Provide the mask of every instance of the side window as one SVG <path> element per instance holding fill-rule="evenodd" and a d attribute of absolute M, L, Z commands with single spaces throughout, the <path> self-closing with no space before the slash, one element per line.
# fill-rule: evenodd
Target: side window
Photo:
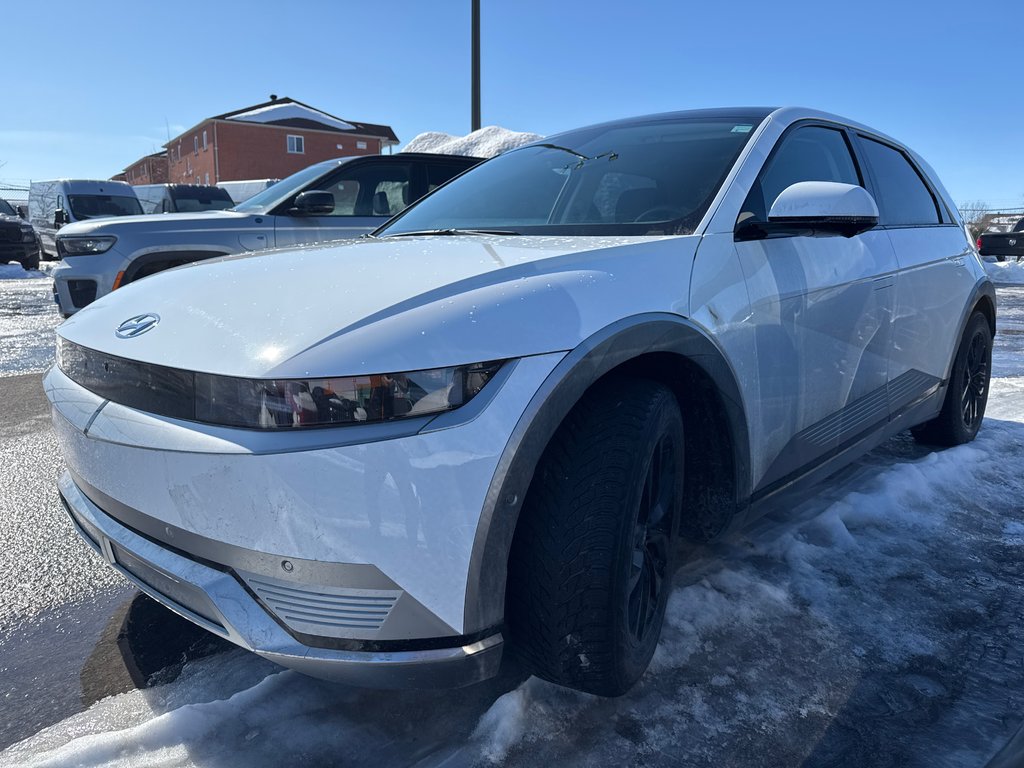
<path fill-rule="evenodd" d="M 427 165 L 427 192 L 430 192 L 448 181 L 465 170 L 467 166 L 451 165 L 445 165 L 431 163 Z"/>
<path fill-rule="evenodd" d="M 412 203 L 410 185 L 411 165 L 398 163 L 380 164 L 361 163 L 350 169 L 344 169 L 317 188 L 332 193 L 335 201 L 334 216 L 393 216 Z"/>
<path fill-rule="evenodd" d="M 860 143 L 878 186 L 879 205 L 883 224 L 893 226 L 927 225 L 940 223 L 939 209 L 934 198 L 917 171 L 900 150 L 862 136 Z"/>
<path fill-rule="evenodd" d="M 795 183 L 805 181 L 827 181 L 858 185 L 862 183 L 844 134 L 839 130 L 816 126 L 807 126 L 795 130 L 783 138 L 783 142 L 761 172 L 743 206 L 738 221 L 748 220 L 765 221 L 773 203 L 783 190 Z"/>

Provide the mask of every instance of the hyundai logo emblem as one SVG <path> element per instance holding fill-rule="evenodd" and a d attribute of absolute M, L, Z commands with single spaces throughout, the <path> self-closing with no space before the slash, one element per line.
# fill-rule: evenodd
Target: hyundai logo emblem
<path fill-rule="evenodd" d="M 153 328 L 160 322 L 160 316 L 152 313 L 148 313 L 135 316 L 124 321 L 116 329 L 115 334 L 120 338 L 126 339 L 135 337 L 147 332 Z"/>
<path fill-rule="evenodd" d="M 1012 238 L 1008 240 L 1008 242 L 1011 247 L 1016 246 L 1017 240 L 1013 238 Z"/>

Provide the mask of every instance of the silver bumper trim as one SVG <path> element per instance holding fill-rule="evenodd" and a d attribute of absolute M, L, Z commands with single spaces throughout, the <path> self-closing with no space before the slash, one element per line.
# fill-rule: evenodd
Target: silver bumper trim
<path fill-rule="evenodd" d="M 232 574 L 199 563 L 165 548 L 123 526 L 90 501 L 65 472 L 57 484 L 78 532 L 121 574 L 149 596 L 185 618 L 239 646 L 286 667 L 317 678 L 376 688 L 437 688 L 462 687 L 497 675 L 504 646 L 500 632 L 467 645 L 419 650 L 367 651 L 340 650 L 312 647 L 299 642 L 274 621 Z M 139 576 L 148 567 L 152 583 L 159 583 L 160 590 Z M 125 563 L 119 562 L 118 550 L 126 552 Z"/>

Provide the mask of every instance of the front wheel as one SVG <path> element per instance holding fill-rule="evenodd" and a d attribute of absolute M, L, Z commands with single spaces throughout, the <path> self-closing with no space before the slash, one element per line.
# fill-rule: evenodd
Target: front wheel
<path fill-rule="evenodd" d="M 969 320 L 954 359 L 942 409 L 936 418 L 912 429 L 912 434 L 919 443 L 943 446 L 954 446 L 973 441 L 979 429 L 986 409 L 991 369 L 992 335 L 988 320 L 982 312 L 974 312 Z"/>
<path fill-rule="evenodd" d="M 525 500 L 509 559 L 507 621 L 513 645 L 533 673 L 552 682 L 600 695 L 615 696 L 626 692 L 644 673 L 658 643 L 675 563 L 675 547 L 683 484 L 683 422 L 676 398 L 666 386 L 645 379 L 615 378 L 595 384 L 565 419 L 543 455 Z"/>

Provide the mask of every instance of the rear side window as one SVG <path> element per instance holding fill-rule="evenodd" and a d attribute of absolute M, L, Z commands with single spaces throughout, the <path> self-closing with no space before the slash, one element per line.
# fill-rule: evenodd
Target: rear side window
<path fill-rule="evenodd" d="M 826 181 L 857 185 L 862 184 L 859 174 L 844 134 L 839 130 L 817 126 L 805 126 L 797 129 L 784 137 L 783 142 L 761 173 L 750 192 L 739 217 L 740 222 L 749 219 L 765 222 L 772 205 L 782 191 L 793 184 L 806 181 Z"/>
<path fill-rule="evenodd" d="M 897 149 L 865 137 L 861 137 L 861 145 L 878 187 L 877 191 L 882 224 L 892 226 L 936 225 L 941 222 L 938 206 L 932 194 L 917 171 L 903 153 Z"/>
<path fill-rule="evenodd" d="M 333 216 L 391 216 L 403 210 L 411 201 L 411 165 L 398 163 L 378 164 L 363 163 L 343 167 L 342 171 L 318 187 L 333 194 L 335 203 Z"/>
<path fill-rule="evenodd" d="M 465 170 L 468 166 L 429 163 L 427 166 L 427 191 L 430 192 L 445 183 Z"/>

